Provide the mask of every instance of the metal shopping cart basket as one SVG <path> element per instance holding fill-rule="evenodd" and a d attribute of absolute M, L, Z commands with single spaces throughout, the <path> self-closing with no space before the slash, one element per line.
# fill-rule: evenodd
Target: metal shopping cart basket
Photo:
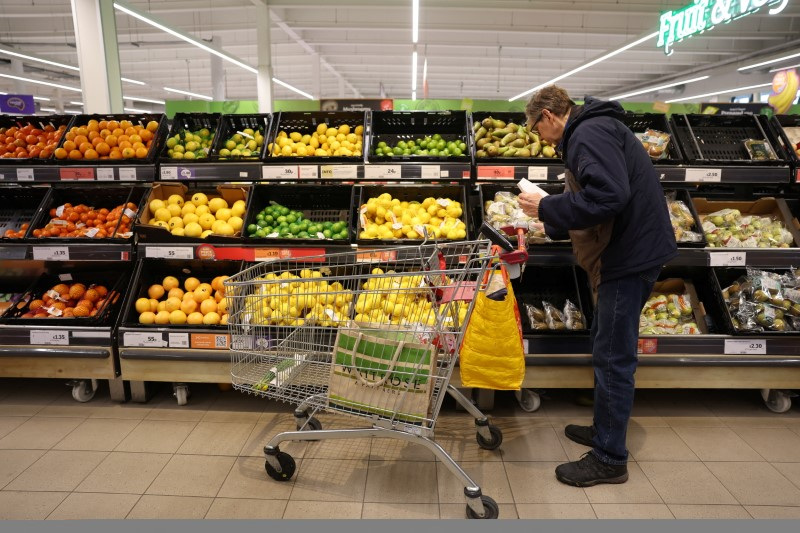
<path fill-rule="evenodd" d="M 422 445 L 432 452 L 464 484 L 468 518 L 497 518 L 498 507 L 432 437 L 446 391 L 475 418 L 479 447 L 496 450 L 502 442 L 502 434 L 468 399 L 449 383 L 477 291 L 485 290 L 487 269 L 496 258 L 489 240 L 400 247 L 367 252 L 354 251 L 260 263 L 225 281 L 228 298 L 233 387 L 242 391 L 295 404 L 296 430 L 275 435 L 264 448 L 267 474 L 277 481 L 289 481 L 296 469 L 295 460 L 278 446 L 283 442 L 372 437 L 398 439 Z M 315 415 L 320 410 L 362 418 L 369 428 L 324 430 Z"/>

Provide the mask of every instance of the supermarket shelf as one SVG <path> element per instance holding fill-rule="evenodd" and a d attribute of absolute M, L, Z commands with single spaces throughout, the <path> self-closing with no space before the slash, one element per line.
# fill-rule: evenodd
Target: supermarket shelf
<path fill-rule="evenodd" d="M 94 358 L 103 358 L 109 356 L 109 351 L 114 344 L 113 331 L 111 327 L 82 327 L 49 325 L 45 326 L 30 326 L 0 325 L 0 358 L 4 355 L 25 355 L 45 357 L 52 357 L 56 356 L 73 357 L 79 356 Z"/>
<path fill-rule="evenodd" d="M 78 243 L 62 244 L 57 242 L 42 244 L 14 243 L 0 245 L 0 260 L 31 260 L 54 261 L 129 261 L 133 258 L 134 247 L 133 243 L 123 244 L 112 244 Z"/>
<path fill-rule="evenodd" d="M 78 166 L 36 165 L 0 165 L 0 182 L 37 183 L 76 181 L 118 182 L 153 181 L 156 176 L 156 165 L 93 165 L 87 164 Z"/>
<path fill-rule="evenodd" d="M 432 181 L 445 180 L 470 180 L 472 173 L 470 163 L 424 163 L 402 162 L 398 161 L 385 164 L 348 164 L 288 165 L 284 162 L 280 164 L 263 165 L 262 170 L 262 180 L 292 181 L 299 180 L 332 180 L 343 181 L 358 180 L 375 181 L 416 180 Z"/>
<path fill-rule="evenodd" d="M 244 243 L 226 245 L 202 243 L 198 244 L 140 243 L 137 248 L 141 258 L 165 259 L 242 260 L 252 262 L 257 262 L 275 259 L 298 259 L 351 250 L 349 246 L 324 245 L 324 241 L 318 245 L 296 246 L 288 246 L 284 244 L 276 244 L 275 246 L 251 245 Z"/>
<path fill-rule="evenodd" d="M 562 179 L 565 169 L 563 164 L 559 159 L 555 162 L 551 162 L 545 159 L 540 160 L 534 159 L 530 165 L 504 165 L 501 158 L 492 164 L 476 163 L 476 179 L 480 182 L 511 181 L 516 182 L 524 178 L 530 181 L 558 181 Z"/>
<path fill-rule="evenodd" d="M 257 160 L 247 162 L 204 163 L 190 164 L 166 164 L 162 163 L 159 167 L 158 178 L 164 181 L 204 180 L 225 181 L 256 181 L 261 179 L 261 163 Z"/>

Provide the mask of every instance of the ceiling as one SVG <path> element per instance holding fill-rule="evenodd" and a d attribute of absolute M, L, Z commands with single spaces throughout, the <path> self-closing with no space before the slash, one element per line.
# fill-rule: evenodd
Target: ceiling
<path fill-rule="evenodd" d="M 521 0 L 421 0 L 418 73 L 421 97 L 422 63 L 427 57 L 429 98 L 507 99 L 658 29 L 659 12 L 681 7 L 691 0 L 605 0 L 543 1 Z M 337 3 L 303 0 L 268 0 L 273 17 L 271 35 L 274 75 L 287 83 L 320 97 L 380 97 L 381 85 L 388 98 L 411 98 L 411 1 L 341 0 Z M 779 16 L 756 13 L 678 44 L 670 57 L 649 41 L 559 82 L 572 94 L 610 95 L 686 77 L 702 69 L 737 65 L 749 58 L 800 50 L 800 1 L 792 0 Z M 124 94 L 159 99 L 181 98 L 163 91 L 166 86 L 212 95 L 210 54 L 118 11 L 116 16 L 122 76 L 146 82 L 148 86 L 123 85 Z M 171 26 L 206 40 L 218 36 L 225 51 L 252 65 L 257 65 L 256 12 L 252 0 L 129 0 L 130 5 L 150 12 Z M 78 65 L 70 0 L 1 0 L 0 5 L 0 44 L 65 63 Z M 227 99 L 256 99 L 255 75 L 225 62 Z M 26 61 L 25 72 L 31 76 L 79 87 L 76 72 Z M 314 81 L 310 46 L 332 69 L 322 68 L 318 86 Z M 40 96 L 54 97 L 55 89 L 27 84 L 26 90 Z M 302 96 L 275 85 L 275 99 L 298 99 Z M 14 90 L 13 81 L 0 78 L 0 91 Z M 0 72 L 11 72 L 7 58 L 0 54 Z M 79 100 L 75 93 L 65 95 L 64 100 Z M 159 107 L 148 103 L 136 107 Z"/>

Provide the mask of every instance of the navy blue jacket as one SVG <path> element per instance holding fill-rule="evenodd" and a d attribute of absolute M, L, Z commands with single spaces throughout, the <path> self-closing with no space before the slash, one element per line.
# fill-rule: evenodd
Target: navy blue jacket
<path fill-rule="evenodd" d="M 601 256 L 600 281 L 607 281 L 662 265 L 677 256 L 677 247 L 662 187 L 649 156 L 638 139 L 618 118 L 625 112 L 617 102 L 606 102 L 587 96 L 584 106 L 574 108 L 565 127 L 561 148 L 566 166 L 574 175 L 583 190 L 575 193 L 568 192 L 543 198 L 539 207 L 540 220 L 545 224 L 546 233 L 552 238 L 565 238 L 566 231 L 586 229 L 613 219 L 613 228 L 610 241 Z"/>

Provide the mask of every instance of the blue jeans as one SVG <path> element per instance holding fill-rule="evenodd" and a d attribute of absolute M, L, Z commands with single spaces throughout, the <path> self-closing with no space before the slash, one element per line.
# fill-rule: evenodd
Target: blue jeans
<path fill-rule="evenodd" d="M 626 434 L 634 399 L 634 376 L 638 361 L 639 316 L 661 271 L 660 266 L 599 284 L 592 330 L 592 360 L 595 381 L 594 396 L 594 423 L 595 433 L 592 453 L 603 462 L 615 465 L 624 465 L 627 461 Z"/>

